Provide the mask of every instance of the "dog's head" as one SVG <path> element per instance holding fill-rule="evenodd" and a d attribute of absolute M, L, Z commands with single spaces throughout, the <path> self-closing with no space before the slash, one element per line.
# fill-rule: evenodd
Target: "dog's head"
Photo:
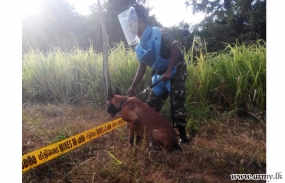
<path fill-rule="evenodd" d="M 121 93 L 119 89 L 117 88 L 116 87 L 115 94 L 112 93 L 111 89 L 108 90 L 108 100 L 107 98 L 108 102 L 107 104 L 108 106 L 107 111 L 113 119 L 114 116 L 115 118 L 116 113 L 120 111 L 121 110 L 120 107 L 120 102 L 122 102 L 118 99 L 117 95 L 121 95 Z"/>

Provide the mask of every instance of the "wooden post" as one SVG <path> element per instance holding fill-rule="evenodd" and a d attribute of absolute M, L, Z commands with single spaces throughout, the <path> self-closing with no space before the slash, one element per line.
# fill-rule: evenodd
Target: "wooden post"
<path fill-rule="evenodd" d="M 107 100 L 109 87 L 109 75 L 108 58 L 108 36 L 106 32 L 105 26 L 105 22 L 104 17 L 102 11 L 103 8 L 100 2 L 100 0 L 97 0 L 98 5 L 99 9 L 99 12 L 101 20 L 102 26 L 103 44 L 103 80 L 105 100 Z"/>

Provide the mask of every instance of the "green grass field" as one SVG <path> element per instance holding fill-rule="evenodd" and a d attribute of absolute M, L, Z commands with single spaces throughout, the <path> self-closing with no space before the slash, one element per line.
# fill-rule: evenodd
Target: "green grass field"
<path fill-rule="evenodd" d="M 218 53 L 208 53 L 206 47 L 202 47 L 193 54 L 193 50 L 183 52 L 187 65 L 187 99 L 185 104 L 188 114 L 187 135 L 195 128 L 198 132 L 189 145 L 183 146 L 184 153 L 176 152 L 170 155 L 159 153 L 149 157 L 144 144 L 128 149 L 127 137 L 128 131 L 126 126 L 121 127 L 76 149 L 24 173 L 22 177 L 22 182 L 142 182 L 230 182 L 230 174 L 266 174 L 266 44 L 262 40 L 250 44 L 238 43 L 231 45 L 227 45 L 226 49 Z M 73 52 L 67 53 L 61 50 L 55 49 L 47 53 L 33 50 L 23 55 L 22 90 L 23 99 L 22 126 L 22 155 L 45 146 L 85 131 L 111 120 L 105 110 L 105 102 L 102 75 L 102 54 L 96 53 L 91 49 L 84 51 L 74 47 Z M 133 51 L 129 50 L 122 44 L 118 44 L 116 48 L 110 49 L 108 57 L 109 63 L 109 73 L 111 86 L 119 88 L 125 95 L 134 77 L 139 64 Z M 148 68 L 147 72 L 136 91 L 138 93 L 149 85 L 152 71 Z M 168 101 L 160 113 L 170 120 L 169 107 Z M 148 94 L 143 94 L 140 97 L 144 102 Z"/>
<path fill-rule="evenodd" d="M 220 53 L 207 53 L 205 48 L 200 48 L 200 54 L 194 56 L 192 51 L 184 52 L 185 58 L 187 62 L 188 75 L 187 80 L 187 99 L 186 104 L 190 114 L 194 108 L 209 108 L 213 111 L 233 111 L 238 114 L 255 115 L 257 118 L 265 112 L 266 106 L 266 48 L 264 42 L 260 41 L 247 45 L 243 44 L 227 45 L 226 49 Z M 56 49 L 48 53 L 44 53 L 37 51 L 31 51 L 23 56 L 23 77 L 22 81 L 23 91 L 23 102 L 65 104 L 95 105 L 96 106 L 105 103 L 102 74 L 103 67 L 102 60 L 102 54 L 97 54 L 91 49 L 87 51 L 83 51 L 75 47 L 73 53 L 67 53 Z M 108 58 L 110 82 L 112 87 L 118 87 L 125 95 L 136 73 L 138 62 L 133 51 L 127 50 L 123 44 L 118 44 L 116 48 L 110 50 Z M 137 94 L 150 84 L 151 71 L 149 68 L 140 85 L 137 88 Z M 200 106 L 196 106 L 197 102 Z"/>

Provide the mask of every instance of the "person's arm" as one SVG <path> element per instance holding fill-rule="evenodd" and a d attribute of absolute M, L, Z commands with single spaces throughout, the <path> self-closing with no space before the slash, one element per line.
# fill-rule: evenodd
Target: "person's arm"
<path fill-rule="evenodd" d="M 162 76 L 161 79 L 162 81 L 166 81 L 170 79 L 171 77 L 171 72 L 176 64 L 177 64 L 178 58 L 179 58 L 180 50 L 177 44 L 177 41 L 168 33 L 166 29 L 162 28 L 161 30 L 160 28 L 162 39 L 162 49 L 164 50 L 160 50 L 163 52 L 165 58 L 166 56 L 169 61 L 170 61 L 168 67 L 166 71 Z"/>
<path fill-rule="evenodd" d="M 161 79 L 162 81 L 166 81 L 170 79 L 171 77 L 171 72 L 176 64 L 178 59 L 180 50 L 176 42 L 176 44 L 173 45 L 171 49 L 171 53 L 170 58 L 169 57 L 170 62 L 168 66 L 167 71 L 162 75 Z"/>
<path fill-rule="evenodd" d="M 136 75 L 131 86 L 130 87 L 127 94 L 129 96 L 134 96 L 134 92 L 136 87 L 143 77 L 145 73 L 146 67 L 146 65 L 141 63 L 140 64 L 137 70 Z"/>

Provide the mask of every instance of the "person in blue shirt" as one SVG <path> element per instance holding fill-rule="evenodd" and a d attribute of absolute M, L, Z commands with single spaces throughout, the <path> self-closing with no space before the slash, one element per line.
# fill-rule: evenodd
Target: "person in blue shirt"
<path fill-rule="evenodd" d="M 131 7 L 119 15 L 118 17 L 129 45 L 136 45 L 134 49 L 138 60 L 139 60 L 140 64 L 138 68 L 134 79 L 127 93 L 128 96 L 134 96 L 136 87 L 144 76 L 146 70 L 146 66 L 150 66 L 153 70 L 152 83 L 153 84 L 160 80 L 162 81 L 153 87 L 147 100 L 147 104 L 159 113 L 167 98 L 170 96 L 171 112 L 174 127 L 178 129 L 180 136 L 180 143 L 188 143 L 189 141 L 187 137 L 186 130 L 187 121 L 186 120 L 186 111 L 184 105 L 186 98 L 186 78 L 187 70 L 185 60 L 176 40 L 163 28 L 153 27 L 148 26 L 146 22 L 147 20 L 147 14 L 145 10 L 142 6 L 136 5 L 138 6 Z"/>

